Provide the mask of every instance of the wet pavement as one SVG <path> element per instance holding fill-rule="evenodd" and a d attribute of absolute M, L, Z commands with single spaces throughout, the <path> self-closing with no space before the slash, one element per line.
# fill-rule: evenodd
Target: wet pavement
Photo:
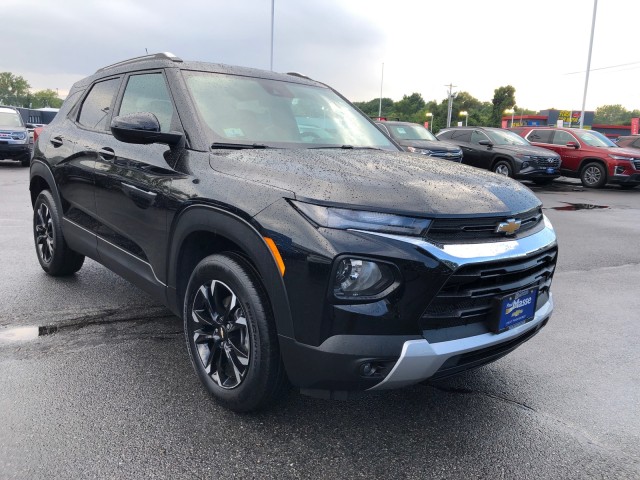
<path fill-rule="evenodd" d="M 640 370 L 640 330 L 637 325 L 640 297 L 635 292 L 640 282 L 640 189 L 625 191 L 613 187 L 598 191 L 588 190 L 569 180 L 546 187 L 530 186 L 542 200 L 559 236 L 560 256 L 553 287 L 557 310 L 548 325 L 531 341 L 496 363 L 445 381 L 379 394 L 360 395 L 345 402 L 312 399 L 293 392 L 270 411 L 249 415 L 235 415 L 217 406 L 200 387 L 187 357 L 180 320 L 139 290 L 89 259 L 78 274 L 66 280 L 50 278 L 40 270 L 33 247 L 26 169 L 0 161 L 0 380 L 0 478 L 343 478 L 640 478 Z M 603 208 L 565 208 L 577 205 L 607 206 Z"/>

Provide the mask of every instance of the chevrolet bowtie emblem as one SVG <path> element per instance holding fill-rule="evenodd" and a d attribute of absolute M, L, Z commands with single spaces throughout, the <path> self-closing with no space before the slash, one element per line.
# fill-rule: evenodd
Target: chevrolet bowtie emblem
<path fill-rule="evenodd" d="M 504 233 L 507 235 L 512 235 L 519 230 L 521 224 L 521 220 L 512 219 L 508 219 L 503 222 L 499 223 L 496 229 L 496 233 Z"/>

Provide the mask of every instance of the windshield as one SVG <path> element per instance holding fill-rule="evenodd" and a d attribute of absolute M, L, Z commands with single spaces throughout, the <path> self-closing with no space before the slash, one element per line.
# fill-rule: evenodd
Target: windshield
<path fill-rule="evenodd" d="M 516 134 L 510 131 L 504 130 L 486 130 L 485 133 L 489 136 L 491 140 L 494 145 L 531 145 L 528 141 Z"/>
<path fill-rule="evenodd" d="M 594 131 L 576 130 L 574 133 L 585 143 L 590 146 L 599 147 L 614 147 L 619 148 L 619 146 L 614 143 L 602 134 L 598 132 Z"/>
<path fill-rule="evenodd" d="M 0 126 L 5 127 L 23 127 L 22 123 L 21 118 L 19 114 L 13 111 L 0 111 Z"/>
<path fill-rule="evenodd" d="M 397 140 L 419 140 L 438 141 L 436 137 L 424 127 L 418 124 L 410 125 L 401 125 L 389 124 L 385 124 L 392 137 Z"/>
<path fill-rule="evenodd" d="M 379 148 L 393 150 L 398 150 L 372 123 L 349 104 L 328 88 L 258 78 L 203 72 L 184 72 L 186 82 L 199 113 L 211 133 L 212 143 L 227 144 L 255 144 L 285 148 L 315 148 L 349 146 L 355 148 Z"/>

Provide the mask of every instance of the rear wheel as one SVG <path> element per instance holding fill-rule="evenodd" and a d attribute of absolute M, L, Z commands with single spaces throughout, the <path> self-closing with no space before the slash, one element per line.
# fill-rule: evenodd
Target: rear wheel
<path fill-rule="evenodd" d="M 597 162 L 592 162 L 587 164 L 583 167 L 581 171 L 580 176 L 581 181 L 585 187 L 590 188 L 600 188 L 604 186 L 607 180 L 606 170 L 603 165 Z"/>
<path fill-rule="evenodd" d="M 82 267 L 85 257 L 69 248 L 64 238 L 61 226 L 62 217 L 59 212 L 52 195 L 48 190 L 44 190 L 38 196 L 34 206 L 33 231 L 36 251 L 40 265 L 47 274 L 54 276 L 63 276 L 70 275 L 76 272 Z"/>
<path fill-rule="evenodd" d="M 193 271 L 186 290 L 183 315 L 186 340 L 192 364 L 204 386 L 221 405 L 236 412 L 254 411 L 267 406 L 280 397 L 286 387 L 286 378 L 280 355 L 276 330 L 267 296 L 257 275 L 249 264 L 240 256 L 230 253 L 213 255 L 202 260 Z"/>
<path fill-rule="evenodd" d="M 504 160 L 499 160 L 493 165 L 492 172 L 509 177 L 513 177 L 513 173 L 511 165 L 508 161 Z"/>

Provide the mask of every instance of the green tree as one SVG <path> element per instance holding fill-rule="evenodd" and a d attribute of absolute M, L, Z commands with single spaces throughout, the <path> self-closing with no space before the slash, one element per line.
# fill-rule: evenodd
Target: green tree
<path fill-rule="evenodd" d="M 504 114 L 504 110 L 514 108 L 516 104 L 515 97 L 515 88 L 510 85 L 500 87 L 494 90 L 494 96 L 492 102 L 491 126 L 500 127 L 503 114 Z"/>
<path fill-rule="evenodd" d="M 598 124 L 620 125 L 629 124 L 633 114 L 621 105 L 617 104 L 615 105 L 606 105 L 596 108 L 594 119 L 593 123 Z"/>
<path fill-rule="evenodd" d="M 412 93 L 410 96 L 404 95 L 402 99 L 394 104 L 392 116 L 398 118 L 403 121 L 425 121 L 420 117 L 420 113 L 423 111 L 426 104 L 421 94 L 417 93 Z"/>
<path fill-rule="evenodd" d="M 378 117 L 379 110 L 380 104 L 380 99 L 376 98 L 366 102 L 353 102 L 355 106 L 359 108 L 365 114 L 370 117 Z M 382 98 L 382 105 L 381 116 L 388 117 L 390 113 L 393 109 L 394 103 L 392 99 L 388 98 Z"/>
<path fill-rule="evenodd" d="M 19 106 L 24 106 L 28 99 L 30 86 L 26 79 L 20 76 L 16 76 L 9 72 L 0 72 L 0 104 Z"/>
<path fill-rule="evenodd" d="M 63 102 L 57 95 L 56 91 L 49 89 L 41 90 L 31 94 L 30 98 L 31 108 L 42 108 L 47 107 L 56 108 L 60 108 Z"/>

